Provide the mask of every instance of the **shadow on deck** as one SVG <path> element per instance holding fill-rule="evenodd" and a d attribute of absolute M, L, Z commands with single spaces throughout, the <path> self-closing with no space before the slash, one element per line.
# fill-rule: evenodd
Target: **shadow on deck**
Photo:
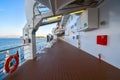
<path fill-rule="evenodd" d="M 8 75 L 5 79 L 6 80 L 120 80 L 120 70 L 102 61 L 101 63 L 97 61 L 99 60 L 98 59 L 90 55 L 85 52 L 70 45 L 65 42 L 59 40 L 51 49 L 47 49 L 47 52 L 45 53 L 40 54 L 36 60 L 30 60 L 28 61 L 24 64 L 16 71 L 12 74 Z"/>

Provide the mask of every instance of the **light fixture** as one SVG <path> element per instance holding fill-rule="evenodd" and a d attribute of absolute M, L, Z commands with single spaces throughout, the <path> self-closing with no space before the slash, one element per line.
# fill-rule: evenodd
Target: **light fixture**
<path fill-rule="evenodd" d="M 70 15 L 71 15 L 84 12 L 86 10 L 78 10 L 80 11 L 71 12 Z"/>
<path fill-rule="evenodd" d="M 49 20 L 47 21 L 51 20 L 55 20 L 59 19 L 57 20 L 61 19 L 62 15 L 60 15 L 56 16 L 50 17 L 45 20 Z"/>

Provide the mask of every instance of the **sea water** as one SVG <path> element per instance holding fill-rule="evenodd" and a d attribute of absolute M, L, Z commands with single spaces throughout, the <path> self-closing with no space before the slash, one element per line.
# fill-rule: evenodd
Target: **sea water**
<path fill-rule="evenodd" d="M 0 38 L 0 50 L 4 50 L 10 48 L 19 46 L 23 45 L 23 39 L 21 38 Z M 37 38 L 36 40 L 37 46 L 36 44 L 37 51 L 41 49 L 45 46 L 46 42 L 46 38 Z M 23 50 L 20 50 L 19 56 L 21 57 L 21 60 L 24 60 L 24 56 L 23 52 L 24 54 Z M 6 55 L 0 55 L 0 62 L 5 60 Z M 9 50 L 9 53 L 17 53 L 15 52 L 19 49 L 17 48 Z M 0 64 L 0 74 L 1 72 L 2 74 L 3 70 L 1 70 L 4 66 L 4 62 L 3 64 Z M 7 52 L 5 52 L 0 52 L 0 54 L 3 54 Z M 0 80 L 2 80 L 1 77 L 0 75 Z M 38 46 L 38 44 L 39 44 L 39 45 Z M 22 48 L 21 47 L 21 49 L 22 49 Z"/>
<path fill-rule="evenodd" d="M 23 39 L 21 38 L 0 38 L 0 50 L 2 50 L 14 47 L 18 46 L 23 45 Z M 46 40 L 45 38 L 37 38 L 36 41 L 37 42 L 43 43 L 47 41 Z"/>

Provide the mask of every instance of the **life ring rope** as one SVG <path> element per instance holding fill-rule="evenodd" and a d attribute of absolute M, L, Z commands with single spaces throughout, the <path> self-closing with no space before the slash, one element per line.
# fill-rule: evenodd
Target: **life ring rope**
<path fill-rule="evenodd" d="M 14 55 L 9 56 L 6 61 L 4 67 L 6 72 L 9 73 L 13 73 L 17 68 L 19 64 L 19 54 L 17 50 L 17 53 Z M 12 60 L 12 59 L 15 59 L 15 63 L 12 67 L 12 69 L 10 65 Z"/>

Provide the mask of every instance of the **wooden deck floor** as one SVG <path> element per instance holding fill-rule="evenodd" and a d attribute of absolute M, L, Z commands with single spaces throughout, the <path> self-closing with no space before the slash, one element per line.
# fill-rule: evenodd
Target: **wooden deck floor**
<path fill-rule="evenodd" d="M 90 55 L 85 52 L 74 47 L 64 42 L 59 40 L 52 48 L 47 50 L 47 53 L 42 53 L 44 54 L 39 55 L 39 59 L 35 60 L 32 60 L 28 61 L 20 67 L 17 71 L 12 74 L 8 75 L 5 79 L 6 80 L 120 80 L 120 69 L 118 69 L 102 61 L 100 64 L 98 61 L 98 59 Z"/>

